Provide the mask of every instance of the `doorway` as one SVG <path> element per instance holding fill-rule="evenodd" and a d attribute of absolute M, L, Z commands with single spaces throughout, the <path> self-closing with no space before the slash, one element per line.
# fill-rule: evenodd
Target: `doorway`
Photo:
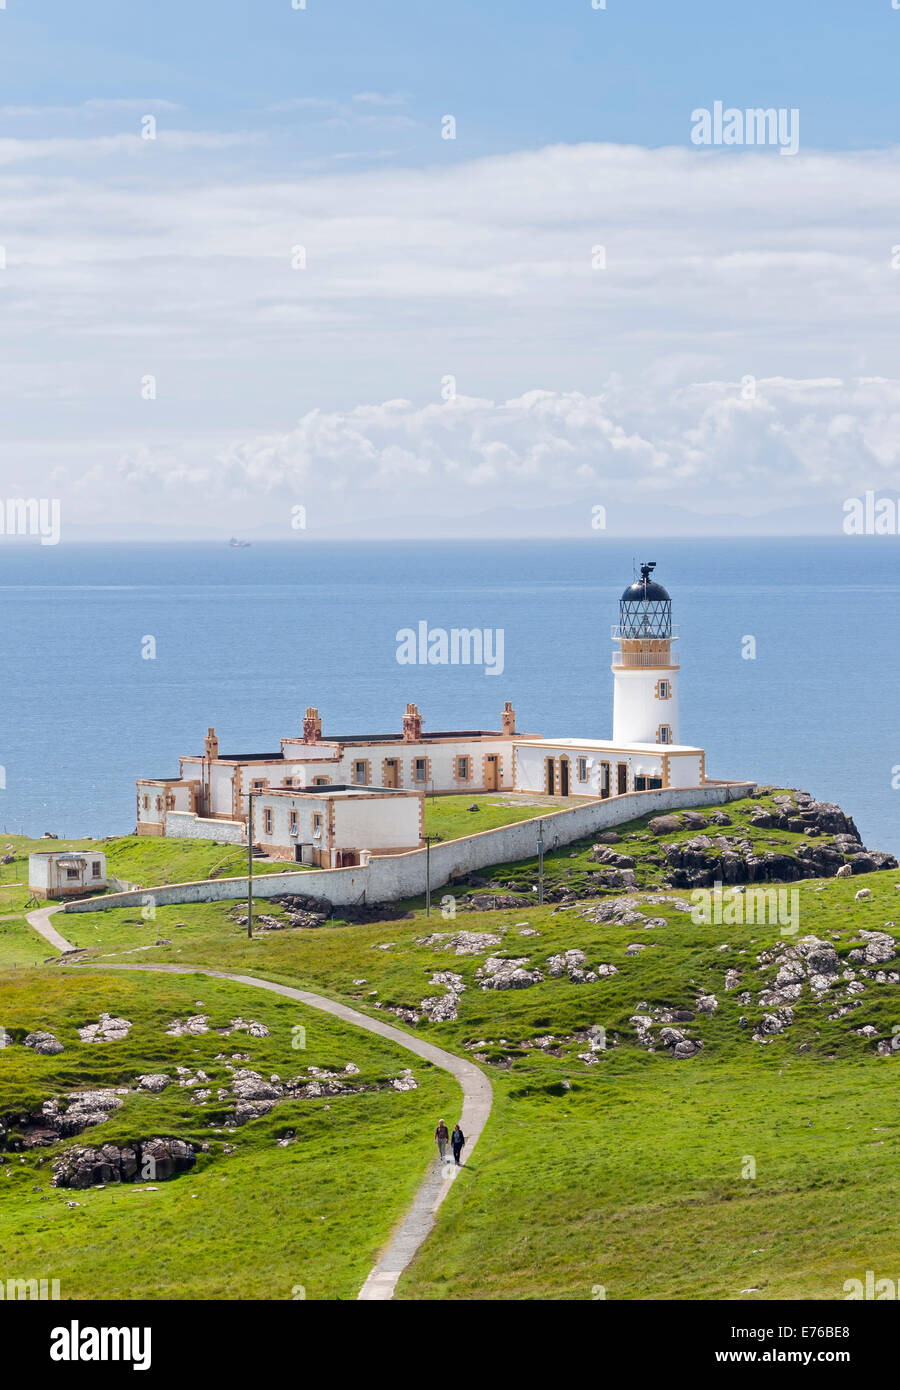
<path fill-rule="evenodd" d="M 384 769 L 384 786 L 392 788 L 399 788 L 399 760 L 394 758 L 385 760 Z"/>
<path fill-rule="evenodd" d="M 628 789 L 628 768 L 626 763 L 617 763 L 617 794 L 620 795 L 626 794 Z"/>
<path fill-rule="evenodd" d="M 601 766 L 600 793 L 601 799 L 608 799 L 610 796 L 610 764 L 602 761 Z"/>
<path fill-rule="evenodd" d="M 560 795 L 564 797 L 569 797 L 569 758 L 563 757 L 560 761 Z"/>
<path fill-rule="evenodd" d="M 549 795 L 555 795 L 555 764 L 553 758 L 546 758 L 546 793 Z"/>
<path fill-rule="evenodd" d="M 486 760 L 485 783 L 486 789 L 495 791 L 499 789 L 499 755 L 487 755 Z"/>

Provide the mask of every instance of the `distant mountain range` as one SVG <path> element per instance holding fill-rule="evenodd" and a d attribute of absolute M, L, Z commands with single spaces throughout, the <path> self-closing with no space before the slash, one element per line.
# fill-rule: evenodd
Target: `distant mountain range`
<path fill-rule="evenodd" d="M 316 525 L 311 521 L 305 532 L 292 531 L 286 526 L 241 524 L 241 537 L 253 541 L 321 540 L 472 539 L 552 539 L 654 537 L 695 537 L 841 535 L 843 515 L 839 502 L 775 510 L 752 516 L 726 512 L 699 513 L 683 507 L 657 503 L 613 503 L 607 508 L 606 526 L 593 527 L 596 494 L 592 498 L 536 508 L 505 505 L 452 516 L 435 511 L 418 514 L 367 515 Z M 71 525 L 64 530 L 64 538 L 74 541 L 220 541 L 227 544 L 234 527 L 190 524 L 184 526 L 117 522 L 107 525 Z"/>

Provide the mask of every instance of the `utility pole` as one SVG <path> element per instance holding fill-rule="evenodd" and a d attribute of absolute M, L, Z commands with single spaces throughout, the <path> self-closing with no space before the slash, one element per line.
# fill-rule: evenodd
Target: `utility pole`
<path fill-rule="evenodd" d="M 430 917 L 431 909 L 431 894 L 430 871 L 430 852 L 431 836 L 426 836 L 426 917 Z"/>
<path fill-rule="evenodd" d="M 247 932 L 248 938 L 252 938 L 253 904 L 253 795 L 251 791 L 248 795 L 248 900 L 247 908 L 248 912 Z"/>
<path fill-rule="evenodd" d="M 543 822 L 539 819 L 538 826 L 538 837 L 537 841 L 538 863 L 538 901 L 541 906 L 544 900 L 544 867 L 543 858 L 544 854 L 543 831 Z"/>

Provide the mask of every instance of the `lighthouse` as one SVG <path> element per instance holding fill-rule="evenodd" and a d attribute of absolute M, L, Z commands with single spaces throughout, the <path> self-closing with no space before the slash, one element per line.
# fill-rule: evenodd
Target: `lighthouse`
<path fill-rule="evenodd" d="M 619 645 L 613 654 L 614 698 L 613 743 L 622 746 L 637 744 L 678 744 L 678 660 L 672 645 L 678 638 L 671 620 L 671 599 L 666 589 L 651 577 L 657 562 L 647 562 L 640 566 L 640 577 L 625 590 L 620 601 L 619 623 L 612 628 L 612 637 Z"/>

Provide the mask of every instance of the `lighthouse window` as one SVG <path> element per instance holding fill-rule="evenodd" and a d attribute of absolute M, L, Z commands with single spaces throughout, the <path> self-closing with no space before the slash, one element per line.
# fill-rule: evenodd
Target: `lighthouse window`
<path fill-rule="evenodd" d="M 662 744 L 670 744 L 672 741 L 672 732 L 670 726 L 663 724 L 659 728 L 657 741 Z"/>
<path fill-rule="evenodd" d="M 660 680 L 658 684 L 658 694 L 660 699 L 668 699 L 670 696 L 670 691 L 669 682 L 666 680 Z"/>

